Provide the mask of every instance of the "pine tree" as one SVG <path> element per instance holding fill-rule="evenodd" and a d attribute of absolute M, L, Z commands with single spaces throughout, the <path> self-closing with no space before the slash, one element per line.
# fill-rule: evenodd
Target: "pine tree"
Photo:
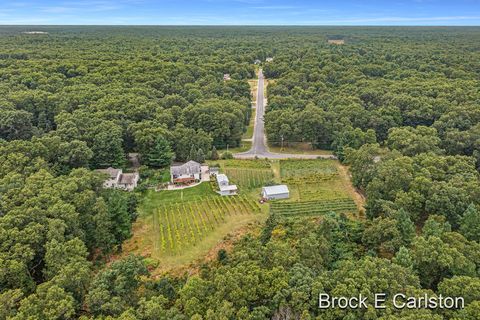
<path fill-rule="evenodd" d="M 205 155 L 202 149 L 200 149 L 202 148 L 198 149 L 196 156 L 196 161 L 199 163 L 201 163 L 205 162 Z"/>
<path fill-rule="evenodd" d="M 188 160 L 196 160 L 197 155 L 197 151 L 194 145 L 192 145 L 190 150 Z"/>
<path fill-rule="evenodd" d="M 217 160 L 219 159 L 219 155 L 215 146 L 214 145 L 211 151 L 211 157 L 210 155 L 211 160 Z"/>
<path fill-rule="evenodd" d="M 460 231 L 467 239 L 472 240 L 479 242 L 480 240 L 480 213 L 477 209 L 473 203 L 467 209 L 464 214 L 462 220 L 461 219 Z"/>
<path fill-rule="evenodd" d="M 415 226 L 413 222 L 411 221 L 410 216 L 404 209 L 401 209 L 396 212 L 395 217 L 395 218 L 397 222 L 397 228 L 400 233 L 402 244 L 406 246 L 409 246 L 415 235 Z"/>
<path fill-rule="evenodd" d="M 393 262 L 404 267 L 409 268 L 413 268 L 413 260 L 410 254 L 410 252 L 407 248 L 402 246 L 396 254 L 397 255 L 393 258 Z"/>
<path fill-rule="evenodd" d="M 172 159 L 174 158 L 174 154 L 167 140 L 161 136 L 158 136 L 152 149 L 148 153 L 146 157 L 147 163 L 149 166 L 162 168 L 167 166 L 171 164 Z"/>

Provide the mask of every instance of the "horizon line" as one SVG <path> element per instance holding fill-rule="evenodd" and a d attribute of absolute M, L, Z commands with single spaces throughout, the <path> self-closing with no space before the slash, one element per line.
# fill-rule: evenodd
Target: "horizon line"
<path fill-rule="evenodd" d="M 154 26 L 159 27 L 480 27 L 480 24 L 476 25 L 461 24 L 443 25 L 411 24 L 412 25 L 400 24 L 396 25 L 392 24 L 348 24 L 344 25 L 336 24 L 263 24 L 0 24 L 0 27 L 14 27 L 31 26 L 42 27 L 65 26 L 95 26 L 124 27 L 126 26 L 133 27 Z"/>

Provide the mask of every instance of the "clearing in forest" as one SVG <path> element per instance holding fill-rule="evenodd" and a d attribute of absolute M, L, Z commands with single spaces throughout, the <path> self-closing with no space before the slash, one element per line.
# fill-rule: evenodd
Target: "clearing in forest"
<path fill-rule="evenodd" d="M 250 223 L 258 221 L 264 216 L 262 209 L 256 201 L 243 195 L 231 197 L 221 197 L 213 191 L 210 183 L 204 183 L 196 187 L 182 190 L 156 192 L 148 191 L 139 208 L 140 215 L 135 225 L 134 236 L 126 243 L 124 248 L 126 252 L 133 252 L 151 258 L 154 262 L 159 263 L 158 268 L 166 269 L 191 262 L 205 255 L 213 247 L 232 231 Z"/>
<path fill-rule="evenodd" d="M 355 214 L 358 212 L 358 208 L 351 196 L 349 188 L 350 182 L 344 180 L 348 177 L 340 174 L 338 161 L 322 159 L 316 160 L 280 160 L 280 172 L 281 182 L 288 185 L 291 197 L 289 200 L 272 202 L 270 210 L 274 213 L 286 216 L 314 216 L 323 214 L 332 211 L 339 213 L 348 213 Z"/>

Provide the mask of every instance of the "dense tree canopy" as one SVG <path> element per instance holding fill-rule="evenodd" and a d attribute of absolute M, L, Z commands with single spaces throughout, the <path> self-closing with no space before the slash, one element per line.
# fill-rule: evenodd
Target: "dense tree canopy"
<path fill-rule="evenodd" d="M 402 319 L 477 319 L 480 312 L 480 177 L 480 58 L 479 54 L 480 30 L 476 28 L 306 28 L 80 27 L 37 27 L 49 34 L 23 34 L 24 27 L 1 27 L 0 32 L 0 296 L 0 319 L 115 319 L 164 320 L 371 319 L 393 320 Z M 246 80 L 255 78 L 254 59 L 260 59 L 269 82 L 266 121 L 267 138 L 272 144 L 306 142 L 317 148 L 331 149 L 349 167 L 354 186 L 367 197 L 366 215 L 348 216 L 331 212 L 320 217 L 291 219 L 272 215 L 229 247 L 213 254 L 214 259 L 183 274 L 149 274 L 149 259 L 121 254 L 123 242 L 131 236 L 139 193 L 102 189 L 102 176 L 91 170 L 112 166 L 126 168 L 127 153 L 139 153 L 142 164 L 155 168 L 167 167 L 172 161 L 219 159 L 218 149 L 238 146 L 251 116 L 250 88 Z M 463 296 L 467 305 L 464 310 L 318 309 L 319 293 L 350 296 L 361 293 L 369 297 L 378 292 Z M 341 35 L 346 45 L 329 45 L 326 40 L 333 35 Z M 274 62 L 264 63 L 266 57 L 275 57 Z M 227 72 L 232 80 L 223 81 Z"/>

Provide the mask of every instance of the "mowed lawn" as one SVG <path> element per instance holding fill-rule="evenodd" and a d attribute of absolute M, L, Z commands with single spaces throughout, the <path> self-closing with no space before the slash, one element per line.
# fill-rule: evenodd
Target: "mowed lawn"
<path fill-rule="evenodd" d="M 146 193 L 139 207 L 139 217 L 134 226 L 134 235 L 124 246 L 124 252 L 135 253 L 150 258 L 158 263 L 158 268 L 163 270 L 190 263 L 203 257 L 230 233 L 250 223 L 256 223 L 263 220 L 266 216 L 266 208 L 260 207 L 257 201 L 246 196 L 222 197 L 214 192 L 210 183 L 203 183 L 198 186 L 182 190 L 155 192 L 151 190 Z"/>

